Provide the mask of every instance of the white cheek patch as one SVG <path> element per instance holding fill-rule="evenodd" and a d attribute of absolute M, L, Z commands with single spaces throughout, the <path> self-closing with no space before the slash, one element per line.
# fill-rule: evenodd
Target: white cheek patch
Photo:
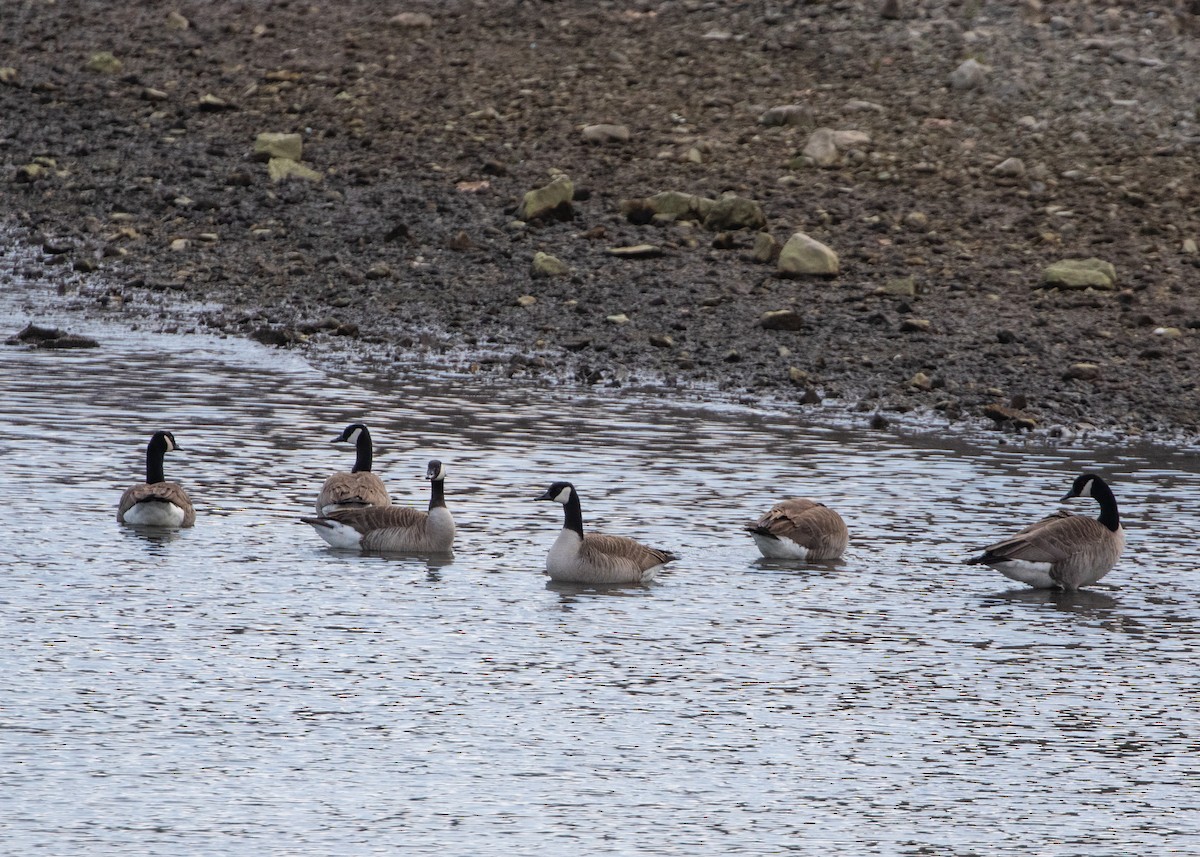
<path fill-rule="evenodd" d="M 166 444 L 166 451 L 173 451 L 177 450 L 176 444 L 171 436 L 165 436 Z"/>
<path fill-rule="evenodd" d="M 554 500 L 559 503 L 565 505 L 568 501 L 572 490 L 570 487 L 566 487 L 559 492 L 559 494 L 554 497 Z"/>
<path fill-rule="evenodd" d="M 362 430 L 357 428 L 345 439 L 351 443 L 357 443 L 359 437 L 360 437 Z"/>

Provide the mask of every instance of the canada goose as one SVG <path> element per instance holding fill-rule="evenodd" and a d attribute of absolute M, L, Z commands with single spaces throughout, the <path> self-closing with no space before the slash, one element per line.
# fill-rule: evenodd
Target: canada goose
<path fill-rule="evenodd" d="M 351 472 L 339 472 L 332 475 L 325 481 L 316 502 L 317 515 L 325 515 L 338 510 L 391 506 L 391 500 L 381 479 L 371 471 L 373 460 L 373 450 L 371 436 L 366 426 L 360 423 L 348 425 L 333 442 L 350 442 L 356 445 L 356 461 Z"/>
<path fill-rule="evenodd" d="M 676 558 L 668 551 L 649 548 L 628 537 L 583 532 L 581 506 L 577 491 L 570 482 L 554 482 L 538 499 L 563 503 L 565 510 L 564 527 L 548 553 L 546 567 L 551 580 L 582 584 L 607 584 L 646 583 L 653 579 L 662 565 Z"/>
<path fill-rule="evenodd" d="M 171 432 L 158 430 L 152 437 L 147 446 L 146 459 L 146 482 L 128 487 L 120 498 L 117 515 L 118 522 L 138 526 L 167 527 L 192 527 L 195 521 L 195 511 L 187 494 L 178 483 L 165 481 L 163 465 L 165 453 L 179 449 Z"/>
<path fill-rule="evenodd" d="M 316 518 L 302 518 L 331 546 L 342 549 L 359 549 L 370 552 L 419 553 L 448 553 L 452 551 L 456 527 L 444 499 L 445 466 L 439 461 L 433 460 L 428 463 L 426 476 L 431 482 L 431 496 L 427 513 L 407 506 L 365 507 L 338 510 Z"/>
<path fill-rule="evenodd" d="M 1099 519 L 1078 515 L 1062 510 L 1035 523 L 1008 539 L 989 546 L 981 556 L 966 560 L 966 564 L 988 564 L 1011 579 L 1039 588 L 1057 587 L 1071 591 L 1100 580 L 1113 566 L 1121 554 L 1125 543 L 1125 535 L 1120 523 L 1117 503 L 1109 486 L 1097 474 L 1083 473 L 1075 479 L 1071 488 L 1061 501 L 1090 495 L 1100 503 Z"/>
<path fill-rule="evenodd" d="M 780 501 L 755 522 L 746 526 L 764 557 L 782 559 L 829 560 L 839 558 L 848 544 L 849 536 L 845 523 L 838 513 L 822 504 L 808 499 L 797 498 Z"/>

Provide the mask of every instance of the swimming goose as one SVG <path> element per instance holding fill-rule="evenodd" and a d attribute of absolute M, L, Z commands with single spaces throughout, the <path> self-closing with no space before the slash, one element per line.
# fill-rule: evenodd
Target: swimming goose
<path fill-rule="evenodd" d="M 325 515 L 338 510 L 392 505 L 386 488 L 380 478 L 371 471 L 373 460 L 373 450 L 371 436 L 366 426 L 360 423 L 348 425 L 333 442 L 350 442 L 356 445 L 356 461 L 351 472 L 339 472 L 332 475 L 325 481 L 316 502 L 317 515 Z"/>
<path fill-rule="evenodd" d="M 546 567 L 551 580 L 582 584 L 607 584 L 646 583 L 653 579 L 662 565 L 676 558 L 670 552 L 647 547 L 628 537 L 583 532 L 580 500 L 574 486 L 567 482 L 554 482 L 537 500 L 555 501 L 564 505 L 565 513 L 564 527 L 548 553 Z"/>
<path fill-rule="evenodd" d="M 1125 534 L 1120 522 L 1117 503 L 1109 486 L 1097 474 L 1083 473 L 1075 479 L 1071 489 L 1061 500 L 1090 496 L 1100 503 L 1100 516 L 1095 519 L 1062 510 L 1035 523 L 1008 539 L 992 545 L 980 556 L 967 560 L 966 564 L 987 564 L 1011 579 L 1039 588 L 1059 587 L 1070 592 L 1100 580 L 1113 566 L 1121 554 L 1125 543 Z"/>
<path fill-rule="evenodd" d="M 849 536 L 845 523 L 837 512 L 810 499 L 797 498 L 780 501 L 755 522 L 744 527 L 752 536 L 763 556 L 768 558 L 814 560 L 829 560 L 839 558 L 848 544 Z"/>
<path fill-rule="evenodd" d="M 410 507 L 388 506 L 366 507 L 337 510 L 316 518 L 302 518 L 332 547 L 344 549 L 359 549 L 369 552 L 420 553 L 452 553 L 456 527 L 444 500 L 444 481 L 447 470 L 439 460 L 429 461 L 425 477 L 431 481 L 431 496 L 427 513 Z"/>
<path fill-rule="evenodd" d="M 158 430 L 152 437 L 147 446 L 146 461 L 146 482 L 128 487 L 120 498 L 117 516 L 118 522 L 132 525 L 158 527 L 192 527 L 195 521 L 195 511 L 187 494 L 178 483 L 165 481 L 163 466 L 165 453 L 179 449 L 171 432 Z"/>

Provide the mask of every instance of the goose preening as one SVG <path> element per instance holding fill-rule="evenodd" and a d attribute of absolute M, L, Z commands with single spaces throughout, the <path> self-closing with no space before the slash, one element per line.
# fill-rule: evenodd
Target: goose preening
<path fill-rule="evenodd" d="M 120 498 L 117 516 L 118 522 L 138 526 L 161 527 L 192 527 L 195 521 L 195 511 L 187 494 L 179 484 L 165 480 L 163 467 L 165 453 L 179 449 L 171 432 L 158 430 L 152 437 L 147 446 L 146 459 L 146 482 L 128 487 Z"/>
<path fill-rule="evenodd" d="M 647 547 L 630 538 L 594 533 L 584 534 L 579 496 L 573 485 L 567 482 L 555 482 L 537 499 L 562 503 L 565 511 L 565 525 L 548 553 L 546 565 L 547 573 L 553 581 L 581 584 L 638 584 L 652 581 L 662 565 L 675 559 L 674 555 L 667 551 Z"/>
<path fill-rule="evenodd" d="M 838 513 L 822 504 L 808 499 L 797 498 L 780 501 L 755 522 L 746 526 L 764 557 L 780 559 L 827 560 L 840 558 L 848 543 L 849 536 L 845 523 Z"/>
<path fill-rule="evenodd" d="M 445 466 L 439 461 L 429 461 L 426 477 L 432 483 L 428 512 L 409 507 L 391 506 L 371 506 L 336 510 L 315 518 L 302 517 L 331 547 L 385 553 L 451 553 L 456 527 L 444 499 Z"/>
<path fill-rule="evenodd" d="M 1111 489 L 1097 474 L 1083 473 L 1075 479 L 1071 489 L 1061 500 L 1090 496 L 1098 501 L 1101 515 L 1097 518 L 1076 515 L 1063 510 L 1044 518 L 1005 540 L 989 546 L 982 555 L 966 560 L 966 564 L 987 564 L 1011 579 L 1039 588 L 1057 587 L 1071 591 L 1098 581 L 1113 567 L 1123 550 L 1125 537 L 1120 521 L 1117 503 Z"/>
<path fill-rule="evenodd" d="M 373 449 L 371 436 L 366 426 L 360 423 L 348 425 L 333 442 L 350 442 L 356 445 L 356 460 L 351 472 L 339 472 L 332 475 L 325 481 L 316 502 L 317 515 L 326 515 L 338 510 L 357 509 L 368 507 L 386 507 L 391 505 L 389 494 L 381 479 L 371 471 L 373 460 Z"/>

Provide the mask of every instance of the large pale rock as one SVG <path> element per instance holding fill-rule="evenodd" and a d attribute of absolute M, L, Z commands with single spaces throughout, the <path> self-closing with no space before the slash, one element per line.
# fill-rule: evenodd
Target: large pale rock
<path fill-rule="evenodd" d="M 829 276 L 839 273 L 839 260 L 837 254 L 827 246 L 803 233 L 797 232 L 792 235 L 782 248 L 778 262 L 778 272 L 785 276 L 822 275 Z"/>
<path fill-rule="evenodd" d="M 421 12 L 402 12 L 393 16 L 388 22 L 393 26 L 402 29 L 424 29 L 432 27 L 434 23 L 432 16 L 427 13 Z"/>
<path fill-rule="evenodd" d="M 324 176 L 319 172 L 289 159 L 283 158 L 271 158 L 268 163 L 268 173 L 272 181 L 277 183 L 290 179 L 296 179 L 314 182 L 320 182 Z"/>
<path fill-rule="evenodd" d="M 812 121 L 812 110 L 806 106 L 794 104 L 773 107 L 761 114 L 758 121 L 765 126 L 792 126 L 808 124 Z"/>
<path fill-rule="evenodd" d="M 799 331 L 803 329 L 803 318 L 791 308 L 764 312 L 761 317 L 759 323 L 762 328 L 768 330 Z"/>
<path fill-rule="evenodd" d="M 94 53 L 90 56 L 86 64 L 87 70 L 103 74 L 114 75 L 120 73 L 123 68 L 123 62 L 110 52 L 106 51 Z"/>
<path fill-rule="evenodd" d="M 299 133 L 281 133 L 265 132 L 257 135 L 253 150 L 255 157 L 260 159 L 281 158 L 299 162 L 302 158 L 303 139 Z"/>
<path fill-rule="evenodd" d="M 540 251 L 535 253 L 531 266 L 531 275 L 535 277 L 548 277 L 563 276 L 570 273 L 569 267 L 555 256 Z"/>
<path fill-rule="evenodd" d="M 520 220 L 532 220 L 542 218 L 570 219 L 573 214 L 571 203 L 574 195 L 574 184 L 566 175 L 559 175 L 547 185 L 530 191 L 525 194 L 517 215 Z"/>
<path fill-rule="evenodd" d="M 632 221 L 639 223 L 646 223 L 651 221 L 670 222 L 677 220 L 688 220 L 703 221 L 715 204 L 714 200 L 676 191 L 664 191 L 642 199 L 628 199 L 621 202 L 621 212 Z"/>
<path fill-rule="evenodd" d="M 1115 269 L 1111 263 L 1096 258 L 1064 260 L 1048 265 L 1043 274 L 1043 283 L 1065 289 L 1081 289 L 1092 288 L 1102 290 L 1113 290 L 1116 286 L 1117 277 Z"/>
<path fill-rule="evenodd" d="M 770 263 L 778 257 L 781 248 L 779 243 L 769 232 L 760 232 L 756 235 L 751 255 L 754 261 L 762 263 Z"/>
<path fill-rule="evenodd" d="M 829 128 L 819 128 L 811 134 L 802 152 L 803 156 L 809 158 L 817 167 L 830 167 L 836 165 L 839 159 L 839 155 L 834 131 Z"/>
<path fill-rule="evenodd" d="M 597 144 L 624 142 L 630 141 L 631 135 L 630 129 L 626 125 L 600 123 L 584 126 L 581 133 L 583 139 L 587 142 Z"/>
<path fill-rule="evenodd" d="M 703 221 L 704 227 L 711 231 L 722 231 L 742 229 L 760 229 L 766 226 L 766 217 L 759 203 L 747 198 L 735 196 L 726 196 L 717 200 Z"/>
<path fill-rule="evenodd" d="M 963 62 L 951 73 L 949 81 L 952 88 L 957 90 L 964 91 L 980 87 L 985 81 L 988 73 L 992 69 L 972 58 Z"/>

